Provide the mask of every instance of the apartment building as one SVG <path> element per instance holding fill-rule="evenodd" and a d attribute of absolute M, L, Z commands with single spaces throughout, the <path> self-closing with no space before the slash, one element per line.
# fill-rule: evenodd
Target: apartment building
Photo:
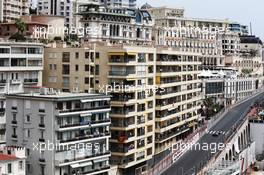
<path fill-rule="evenodd" d="M 65 19 L 64 23 L 66 27 L 71 28 L 73 25 L 73 1 L 71 0 L 38 0 L 37 8 L 38 14 L 43 15 L 49 15 L 64 16 L 65 18 Z"/>
<path fill-rule="evenodd" d="M 198 79 L 198 74 L 200 74 L 201 62 L 202 54 L 192 54 L 184 52 L 175 51 L 172 49 L 166 49 L 162 48 L 157 50 L 156 77 L 156 84 L 159 88 L 156 94 L 156 114 L 155 123 L 156 121 L 155 142 L 156 154 L 161 153 L 169 148 L 178 141 L 186 137 L 186 136 L 197 128 L 198 122 L 201 118 L 199 112 L 201 99 L 200 88 L 201 80 Z"/>
<path fill-rule="evenodd" d="M 217 30 L 221 30 L 225 29 L 228 25 L 227 21 L 192 18 L 188 18 L 184 17 L 184 9 L 180 8 L 171 8 L 162 7 L 158 8 L 151 8 L 147 9 L 153 18 L 155 22 L 155 29 L 154 36 L 156 39 L 156 44 L 163 46 L 170 46 L 175 48 L 183 52 L 189 52 L 195 54 L 202 54 L 202 67 L 206 69 L 215 69 L 213 68 L 224 66 L 224 61 L 223 50 L 221 46 L 222 42 L 222 38 L 216 37 L 216 34 L 212 32 L 212 28 Z"/>
<path fill-rule="evenodd" d="M 79 5 L 78 10 L 78 14 L 81 18 L 80 19 L 81 26 L 87 29 L 83 38 L 86 41 L 103 41 L 109 43 L 126 43 L 146 45 L 151 43 L 152 39 L 152 32 L 153 22 L 151 17 L 149 13 L 145 10 L 140 9 L 136 9 L 114 8 L 101 6 L 95 3 L 89 3 L 87 4 Z"/>
<path fill-rule="evenodd" d="M 0 154 L 0 174 L 3 175 L 7 174 L 10 175 L 26 175 L 26 173 L 25 168 L 26 170 L 25 164 L 26 162 L 25 149 L 21 147 L 16 147 L 13 146 L 9 147 L 1 147 Z"/>
<path fill-rule="evenodd" d="M 84 45 L 83 47 L 68 47 L 64 44 L 55 43 L 45 48 L 44 57 L 45 58 L 44 67 L 43 78 L 43 85 L 49 87 L 55 88 L 56 89 L 60 89 L 65 92 L 77 91 L 84 92 L 91 92 L 95 91 L 95 82 L 98 82 L 98 79 L 95 79 L 95 75 L 98 75 L 99 69 L 99 65 L 95 65 L 95 59 L 99 59 L 99 53 L 95 51 L 93 45 L 91 44 Z"/>
<path fill-rule="evenodd" d="M 22 42 L 14 42 L 6 40 L 0 40 L 0 100 L 0 120 L 1 124 L 0 126 L 1 130 L 0 133 L 1 141 L 5 140 L 5 109 L 6 107 L 4 94 L 19 93 L 23 92 L 25 87 L 32 86 L 42 86 L 43 56 L 43 44 L 38 43 Z"/>
<path fill-rule="evenodd" d="M 19 0 L 21 1 L 15 0 L 2 0 L 0 3 L 0 22 L 10 22 L 20 18 L 20 16 L 24 15 L 28 15 L 29 13 L 29 4 L 28 0 Z"/>
<path fill-rule="evenodd" d="M 102 5 L 109 6 L 107 7 L 121 8 L 119 7 L 126 8 L 136 8 L 137 2 L 137 0 L 99 0 L 99 3 Z"/>
<path fill-rule="evenodd" d="M 263 79 L 264 81 L 263 76 L 241 76 L 238 71 L 234 70 L 227 69 L 225 70 L 219 70 L 207 71 L 203 70 L 201 74 L 197 76 L 202 79 L 202 89 L 203 99 L 210 98 L 214 99 L 214 102 L 218 103 L 225 106 L 234 104 L 236 102 L 252 95 L 257 89 L 262 88 L 264 84 Z"/>
<path fill-rule="evenodd" d="M 23 145 L 26 149 L 27 162 L 26 169 L 28 175 L 45 174 L 53 175 L 70 174 L 86 174 L 93 175 L 98 174 L 107 175 L 109 170 L 109 159 L 110 155 L 109 148 L 109 142 L 110 134 L 109 130 L 110 122 L 109 116 L 110 108 L 110 96 L 97 94 L 56 92 L 52 89 L 42 88 L 40 93 L 18 94 L 11 94 L 7 95 L 7 145 L 15 145 L 19 146 Z M 36 143 L 39 146 L 36 148 Z"/>
<path fill-rule="evenodd" d="M 240 36 L 240 42 L 239 47 L 240 45 L 240 50 L 239 57 L 235 57 L 233 60 L 233 66 L 240 72 L 244 74 L 259 75 L 263 75 L 263 66 L 262 49 L 263 45 L 261 39 L 255 36 Z"/>
<path fill-rule="evenodd" d="M 110 115 L 111 119 L 111 137 L 110 141 L 111 159 L 111 164 L 118 167 L 118 172 L 122 174 L 130 174 L 141 173 L 141 167 L 150 166 L 155 154 L 158 154 L 167 149 L 175 142 L 185 137 L 196 128 L 199 117 L 198 111 L 201 98 L 199 86 L 201 81 L 196 78 L 200 71 L 200 64 L 201 54 L 194 54 L 186 53 L 164 47 L 156 47 L 147 46 L 143 47 L 127 45 L 114 45 L 110 46 L 100 43 L 90 43 L 90 46 L 83 46 L 80 48 L 73 48 L 61 45 L 51 47 L 45 49 L 45 65 L 44 76 L 57 81 L 44 81 L 45 86 L 58 89 L 65 89 L 62 82 L 65 75 L 62 74 L 61 66 L 66 64 L 62 62 L 63 54 L 69 54 L 70 60 L 69 66 L 70 74 L 65 76 L 68 77 L 69 86 L 68 90 L 77 89 L 81 92 L 94 91 L 111 95 L 111 111 Z M 57 54 L 56 59 L 48 58 L 55 53 Z M 79 52 L 79 58 L 75 59 L 77 52 Z M 80 83 L 76 84 L 76 76 Z M 83 71 L 86 66 L 88 71 Z M 57 68 L 54 71 L 54 64 Z M 92 58 L 92 62 L 88 61 Z"/>

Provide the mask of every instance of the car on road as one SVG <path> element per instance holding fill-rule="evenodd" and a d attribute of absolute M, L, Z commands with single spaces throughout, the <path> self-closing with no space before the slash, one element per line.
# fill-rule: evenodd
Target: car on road
<path fill-rule="evenodd" d="M 215 132 L 211 135 L 214 137 L 217 137 L 221 134 L 218 132 L 219 131 Z"/>

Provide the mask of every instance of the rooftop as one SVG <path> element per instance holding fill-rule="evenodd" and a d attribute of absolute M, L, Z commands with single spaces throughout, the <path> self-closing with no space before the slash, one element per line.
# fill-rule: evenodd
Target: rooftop
<path fill-rule="evenodd" d="M 17 159 L 17 157 L 13 155 L 4 154 L 0 154 L 0 162 L 2 162 L 13 161 Z"/>
<path fill-rule="evenodd" d="M 34 93 L 28 93 L 10 94 L 6 96 L 9 97 L 25 98 L 38 99 L 53 100 L 66 99 L 72 100 L 81 99 L 88 99 L 105 98 L 110 98 L 110 96 L 108 95 L 101 94 L 83 93 L 76 92 L 72 93 L 66 92 L 59 92 L 53 91 L 55 92 L 51 92 L 41 93 L 40 92 Z"/>

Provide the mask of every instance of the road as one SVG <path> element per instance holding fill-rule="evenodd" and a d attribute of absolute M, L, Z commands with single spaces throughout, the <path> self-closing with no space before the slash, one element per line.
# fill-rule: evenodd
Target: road
<path fill-rule="evenodd" d="M 210 145 L 212 143 L 218 143 L 222 142 L 223 138 L 223 136 L 221 135 L 217 137 L 213 137 L 212 134 L 209 134 L 210 131 L 218 131 L 229 132 L 231 131 L 233 126 L 240 120 L 244 118 L 246 113 L 249 111 L 251 105 L 258 101 L 263 101 L 264 99 L 264 92 L 262 92 L 262 93 L 245 101 L 231 109 L 224 116 L 215 126 L 210 129 L 207 134 L 200 138 L 198 142 L 202 145 L 206 143 L 206 144 Z M 162 175 L 190 175 L 195 174 L 196 171 L 209 160 L 213 155 L 210 151 L 196 150 L 192 149 L 194 150 L 189 150 L 177 161 L 169 168 L 162 173 Z"/>

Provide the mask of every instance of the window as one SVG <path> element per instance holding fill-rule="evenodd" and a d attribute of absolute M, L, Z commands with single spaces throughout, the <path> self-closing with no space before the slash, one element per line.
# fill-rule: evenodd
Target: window
<path fill-rule="evenodd" d="M 12 173 L 12 164 L 10 163 L 8 163 L 8 173 Z"/>
<path fill-rule="evenodd" d="M 96 52 L 96 59 L 99 59 L 100 55 L 100 53 L 98 52 Z"/>
<path fill-rule="evenodd" d="M 87 71 L 88 73 L 89 69 L 89 65 L 85 65 L 85 71 Z"/>
<path fill-rule="evenodd" d="M 30 115 L 26 115 L 26 122 L 30 122 Z"/>
<path fill-rule="evenodd" d="M 31 105 L 29 100 L 26 100 L 25 105 L 26 103 L 25 107 L 26 109 L 30 109 L 30 105 Z"/>
<path fill-rule="evenodd" d="M 62 62 L 70 62 L 70 52 L 63 52 L 62 58 Z"/>
<path fill-rule="evenodd" d="M 31 134 L 30 131 L 30 129 L 25 130 L 27 131 L 26 135 L 27 133 L 27 138 L 29 138 Z"/>
<path fill-rule="evenodd" d="M 85 84 L 89 84 L 89 78 L 86 77 L 85 80 Z"/>
<path fill-rule="evenodd" d="M 64 74 L 69 75 L 70 73 L 70 66 L 68 65 L 63 65 L 62 70 L 62 74 Z"/>
<path fill-rule="evenodd" d="M 85 52 L 85 58 L 88 59 L 89 57 L 89 52 Z"/>
<path fill-rule="evenodd" d="M 13 114 L 13 121 L 16 121 L 16 114 Z"/>
<path fill-rule="evenodd" d="M 75 65 L 75 71 L 78 71 L 79 69 L 79 65 Z"/>
<path fill-rule="evenodd" d="M 99 69 L 99 65 L 96 65 L 95 70 L 95 75 L 99 75 L 100 74 Z"/>
<path fill-rule="evenodd" d="M 45 121 L 44 120 L 44 116 L 40 116 L 40 124 L 44 125 Z"/>
<path fill-rule="evenodd" d="M 19 161 L 19 169 L 22 170 L 24 169 L 23 165 L 23 161 Z"/>
<path fill-rule="evenodd" d="M 30 156 L 30 149 L 27 148 L 26 151 L 27 156 Z"/>
<path fill-rule="evenodd" d="M 79 52 L 76 52 L 75 54 L 75 58 L 78 59 L 79 57 Z"/>
<path fill-rule="evenodd" d="M 13 128 L 13 136 L 16 136 L 16 128 Z"/>

